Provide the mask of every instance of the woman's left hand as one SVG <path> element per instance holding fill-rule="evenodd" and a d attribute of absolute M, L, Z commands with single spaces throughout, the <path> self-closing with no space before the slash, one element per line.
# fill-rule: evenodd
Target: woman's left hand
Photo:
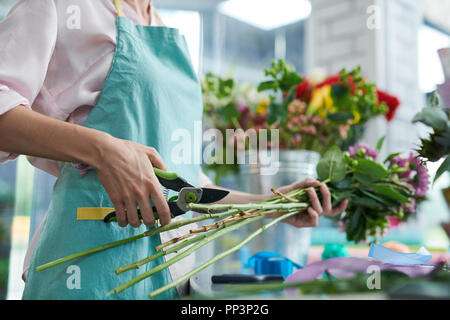
<path fill-rule="evenodd" d="M 345 211 L 348 204 L 348 200 L 343 201 L 335 208 L 332 207 L 332 201 L 330 192 L 326 184 L 322 184 L 318 181 L 313 180 L 308 178 L 303 181 L 292 184 L 278 189 L 278 191 L 284 194 L 299 188 L 308 188 L 308 195 L 311 201 L 311 207 L 309 207 L 305 213 L 293 216 L 283 221 L 299 228 L 308 227 L 317 227 L 319 222 L 319 216 L 333 217 L 338 215 Z M 322 203 L 321 203 L 315 190 L 314 187 L 319 187 L 322 195 Z"/>

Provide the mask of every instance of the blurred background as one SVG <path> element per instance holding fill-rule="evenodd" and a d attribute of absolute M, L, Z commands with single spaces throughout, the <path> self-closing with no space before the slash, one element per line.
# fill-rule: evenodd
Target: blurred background
<path fill-rule="evenodd" d="M 310 74 L 319 71 L 329 74 L 340 71 L 342 67 L 352 68 L 360 64 L 364 76 L 400 99 L 401 105 L 394 120 L 388 123 L 382 119 L 376 119 L 369 124 L 364 139 L 372 147 L 380 137 L 386 135 L 385 153 L 414 150 L 422 136 L 427 133 L 425 128 L 411 123 L 412 117 L 425 106 L 427 96 L 446 80 L 437 50 L 450 47 L 450 0 L 227 0 L 153 0 L 163 21 L 169 26 L 179 28 L 186 37 L 194 65 L 200 76 L 210 72 L 225 76 L 232 76 L 235 80 L 256 84 L 264 79 L 264 68 L 268 67 L 273 59 L 284 59 L 292 63 L 300 74 Z M 30 166 L 23 156 L 0 167 L 0 299 L 20 299 L 23 288 L 21 277 L 23 260 L 26 248 L 48 207 L 54 178 Z M 427 201 L 422 204 L 416 219 L 388 234 L 386 240 L 396 240 L 412 247 L 425 245 L 429 249 L 447 251 L 450 243 L 439 223 L 449 220 L 448 208 L 442 192 L 450 183 L 449 175 L 444 175 L 429 192 Z M 310 240 L 313 247 L 333 243 L 347 244 L 344 235 L 329 223 L 324 220 L 320 227 L 311 231 Z M 4 17 L 17 0 L 0 0 L 0 20 Z M 244 189 L 235 176 L 223 180 L 222 185 Z M 438 167 L 438 163 L 429 167 L 432 176 Z"/>

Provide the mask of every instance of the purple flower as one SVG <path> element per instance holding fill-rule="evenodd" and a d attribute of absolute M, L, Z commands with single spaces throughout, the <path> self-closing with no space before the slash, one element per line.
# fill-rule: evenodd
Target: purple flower
<path fill-rule="evenodd" d="M 406 213 L 414 214 L 416 207 L 416 200 L 413 198 L 411 198 L 409 199 L 411 203 L 404 203 L 403 208 Z"/>
<path fill-rule="evenodd" d="M 355 158 L 356 153 L 360 150 L 363 149 L 365 152 L 366 156 L 370 157 L 371 158 L 375 161 L 377 160 L 378 155 L 378 151 L 369 147 L 366 143 L 363 142 L 349 148 L 349 154 L 351 158 Z"/>
<path fill-rule="evenodd" d="M 417 197 L 418 196 L 422 196 L 421 197 L 425 196 L 425 195 L 429 188 L 430 182 L 430 177 L 425 166 L 424 166 L 419 158 L 415 158 L 413 164 L 415 168 L 416 172 L 416 175 L 414 179 L 415 180 L 410 183 L 415 187 Z"/>
<path fill-rule="evenodd" d="M 401 174 L 399 178 L 406 180 L 407 183 L 414 187 L 415 191 L 415 195 L 423 197 L 426 193 L 429 187 L 430 183 L 430 178 L 428 172 L 426 168 L 422 163 L 420 159 L 413 155 L 411 152 L 408 158 L 402 158 L 400 155 L 390 160 L 391 164 L 397 164 L 398 166 L 407 170 L 406 172 Z"/>
<path fill-rule="evenodd" d="M 239 104 L 238 106 L 237 104 L 237 109 L 243 113 L 247 113 L 249 110 L 247 106 L 245 105 Z"/>

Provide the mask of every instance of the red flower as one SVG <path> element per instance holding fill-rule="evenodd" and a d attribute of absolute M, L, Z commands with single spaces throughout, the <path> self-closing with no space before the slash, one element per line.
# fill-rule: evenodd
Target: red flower
<path fill-rule="evenodd" d="M 303 81 L 297 86 L 296 95 L 296 99 L 304 101 L 307 100 L 309 100 L 309 97 L 308 97 L 310 93 L 309 87 L 310 85 L 308 80 L 304 77 L 303 76 Z"/>
<path fill-rule="evenodd" d="M 356 93 L 357 85 L 354 81 L 354 80 L 353 76 L 349 75 L 346 82 L 344 83 L 339 79 L 341 79 L 341 75 L 340 73 L 327 77 L 322 83 L 320 83 L 315 87 L 320 88 L 327 85 L 331 86 L 335 84 L 341 84 L 345 85 L 351 89 L 351 95 L 353 95 Z"/>
<path fill-rule="evenodd" d="M 383 104 L 383 102 L 387 105 L 388 109 L 386 116 L 387 121 L 392 121 L 395 116 L 396 111 L 400 105 L 400 102 L 398 98 L 387 93 L 387 92 L 377 89 L 378 102 Z"/>
<path fill-rule="evenodd" d="M 340 74 L 336 74 L 328 77 L 322 82 L 317 85 L 316 88 L 320 88 L 325 86 L 328 85 L 332 85 L 340 82 L 341 75 Z"/>

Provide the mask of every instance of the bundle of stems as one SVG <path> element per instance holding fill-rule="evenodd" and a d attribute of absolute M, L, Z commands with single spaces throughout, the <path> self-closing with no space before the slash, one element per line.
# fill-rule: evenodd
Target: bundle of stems
<path fill-rule="evenodd" d="M 408 174 L 412 168 L 400 167 L 394 160 L 398 154 L 392 154 L 382 163 L 376 162 L 375 158 L 367 154 L 365 149 L 361 148 L 351 156 L 337 147 L 332 147 L 323 156 L 316 168 L 318 179 L 329 186 L 334 205 L 348 198 L 349 203 L 345 213 L 338 218 L 345 228 L 348 240 L 356 242 L 367 241 L 369 236 L 376 238 L 379 230 L 385 230 L 389 222 L 388 217 L 394 217 L 405 222 L 408 216 L 405 212 L 410 212 L 421 197 L 418 191 L 423 192 L 425 181 L 423 177 L 425 169 L 415 162 L 417 175 L 412 181 Z M 205 213 L 197 217 L 177 221 L 168 225 L 149 230 L 139 235 L 104 245 L 65 257 L 38 267 L 37 271 L 41 271 L 71 260 L 164 232 L 205 220 L 216 220 L 212 223 L 201 228 L 195 227 L 185 234 L 155 247 L 156 254 L 115 270 L 117 275 L 140 267 L 154 260 L 175 253 L 174 257 L 121 285 L 111 290 L 108 295 L 119 293 L 141 281 L 167 268 L 198 250 L 207 244 L 231 232 L 261 220 L 265 217 L 272 216 L 272 220 L 249 235 L 235 246 L 221 253 L 195 268 L 180 278 L 150 293 L 149 297 L 153 298 L 183 282 L 204 269 L 239 249 L 265 230 L 290 217 L 302 213 L 310 206 L 310 201 L 305 187 L 283 194 L 273 188 L 274 197 L 258 203 L 242 204 L 188 204 L 190 210 Z M 380 150 L 384 139 L 380 139 L 376 149 Z"/>
<path fill-rule="evenodd" d="M 155 247 L 156 253 L 141 260 L 119 268 L 115 271 L 117 275 L 140 267 L 158 258 L 175 253 L 174 257 L 126 282 L 111 290 L 107 295 L 117 294 L 127 289 L 141 281 L 167 268 L 188 256 L 207 244 L 231 232 L 270 216 L 275 217 L 266 224 L 249 235 L 238 244 L 205 262 L 174 281 L 150 293 L 148 297 L 153 298 L 179 285 L 204 269 L 238 250 L 267 229 L 292 216 L 303 212 L 310 206 L 308 197 L 305 189 L 299 189 L 283 194 L 273 189 L 275 196 L 267 200 L 256 203 L 244 204 L 217 204 L 213 205 L 197 204 L 188 204 L 189 208 L 194 211 L 205 212 L 201 216 L 177 221 L 168 225 L 149 230 L 139 235 L 104 245 L 71 255 L 40 266 L 36 270 L 41 271 L 75 259 L 147 237 L 156 235 L 169 230 L 177 229 L 183 226 L 207 220 L 214 220 L 212 224 L 206 225 L 200 228 L 196 225 L 188 233 Z"/>

